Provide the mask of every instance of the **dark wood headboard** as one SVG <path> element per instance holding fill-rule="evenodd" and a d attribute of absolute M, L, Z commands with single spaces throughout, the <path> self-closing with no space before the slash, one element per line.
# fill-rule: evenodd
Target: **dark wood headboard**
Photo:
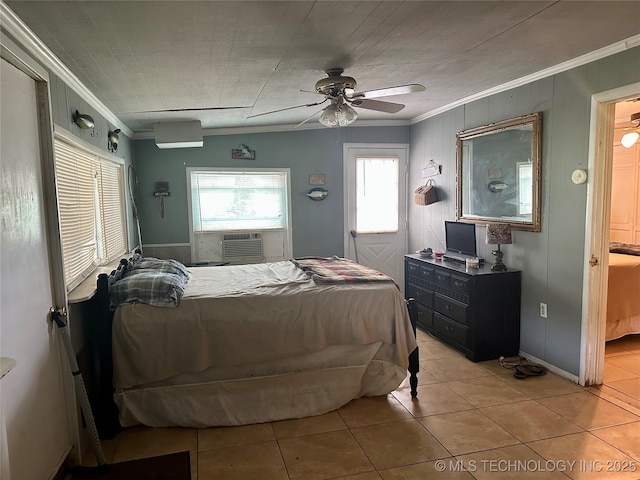
<path fill-rule="evenodd" d="M 97 292 L 93 299 L 95 315 L 87 324 L 88 349 L 91 356 L 93 387 L 89 395 L 97 429 L 100 437 L 104 439 L 114 438 L 120 427 L 118 419 L 118 409 L 114 401 L 112 342 L 112 327 L 114 311 L 110 309 L 109 287 L 113 282 L 121 278 L 130 261 L 122 259 L 117 269 L 112 271 L 111 274 L 99 274 L 97 280 Z"/>

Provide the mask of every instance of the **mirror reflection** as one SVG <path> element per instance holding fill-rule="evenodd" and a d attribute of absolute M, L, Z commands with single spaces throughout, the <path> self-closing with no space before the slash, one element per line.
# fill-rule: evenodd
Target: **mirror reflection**
<path fill-rule="evenodd" d="M 476 223 L 508 223 L 515 229 L 534 231 L 540 231 L 540 154 L 541 112 L 536 113 L 464 131 L 457 134 L 457 192 L 458 196 L 457 209 L 458 220 Z"/>

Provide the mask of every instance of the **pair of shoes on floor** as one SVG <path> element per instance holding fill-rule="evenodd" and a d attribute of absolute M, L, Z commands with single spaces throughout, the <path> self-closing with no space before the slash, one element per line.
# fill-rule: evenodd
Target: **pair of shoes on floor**
<path fill-rule="evenodd" d="M 521 364 L 515 366 L 515 370 L 513 375 L 515 378 L 522 379 L 527 378 L 531 376 L 544 376 L 547 372 L 546 368 L 542 366 L 533 364 Z"/>
<path fill-rule="evenodd" d="M 513 368 L 524 363 L 528 362 L 524 357 L 520 356 L 507 357 L 499 356 L 499 364 L 504 368 Z"/>

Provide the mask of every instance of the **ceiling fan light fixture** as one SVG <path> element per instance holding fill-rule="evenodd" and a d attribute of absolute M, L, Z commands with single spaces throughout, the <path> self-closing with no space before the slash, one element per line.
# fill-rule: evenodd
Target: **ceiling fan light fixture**
<path fill-rule="evenodd" d="M 333 127 L 338 125 L 337 114 L 337 106 L 333 103 L 323 109 L 319 121 L 323 125 L 329 127 Z"/>
<path fill-rule="evenodd" d="M 337 116 L 339 126 L 344 126 L 348 125 L 352 123 L 357 119 L 358 115 L 356 111 L 352 107 L 347 104 L 343 104 L 338 107 Z"/>
<path fill-rule="evenodd" d="M 626 134 L 621 138 L 621 142 L 622 146 L 626 148 L 630 148 L 637 142 L 640 137 L 640 133 L 636 132 L 630 132 Z"/>
<path fill-rule="evenodd" d="M 327 127 L 342 126 L 346 126 L 354 122 L 358 116 L 355 110 L 347 104 L 335 102 L 332 102 L 330 105 L 324 108 L 318 122 Z"/>

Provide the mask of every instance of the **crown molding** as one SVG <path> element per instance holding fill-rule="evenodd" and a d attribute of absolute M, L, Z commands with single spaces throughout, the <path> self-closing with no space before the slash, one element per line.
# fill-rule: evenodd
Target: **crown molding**
<path fill-rule="evenodd" d="M 412 119 L 410 123 L 414 124 L 448 111 L 452 109 L 474 101 L 546 78 L 586 64 L 638 46 L 640 45 L 640 34 L 639 34 L 610 45 L 548 68 L 503 84 L 460 99 L 456 101 L 422 114 Z"/>
<path fill-rule="evenodd" d="M 27 51 L 64 82 L 110 123 L 118 126 L 124 134 L 132 139 L 134 132 L 130 129 L 93 94 L 71 71 L 29 28 L 4 2 L 0 0 L 0 27 L 14 38 Z"/>

